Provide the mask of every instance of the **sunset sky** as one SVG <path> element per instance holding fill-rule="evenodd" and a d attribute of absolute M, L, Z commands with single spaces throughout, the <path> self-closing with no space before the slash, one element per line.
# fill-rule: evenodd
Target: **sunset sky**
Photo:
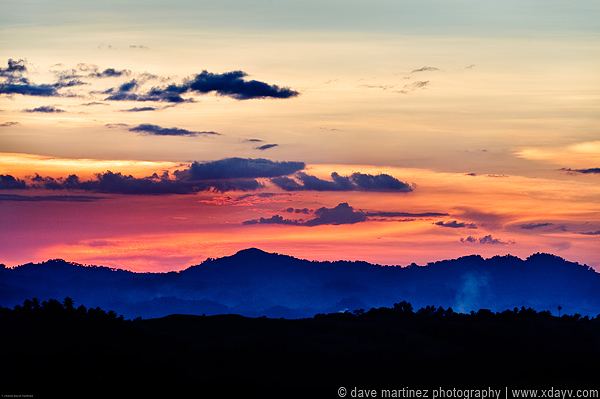
<path fill-rule="evenodd" d="M 599 1 L 509 0 L 500 2 L 467 0 L 375 0 L 143 1 L 6 0 L 0 16 L 0 262 L 10 266 L 54 258 L 142 271 L 176 270 L 250 246 L 309 259 L 352 259 L 391 265 L 419 264 L 471 254 L 524 256 L 545 251 L 600 269 L 600 7 Z"/>

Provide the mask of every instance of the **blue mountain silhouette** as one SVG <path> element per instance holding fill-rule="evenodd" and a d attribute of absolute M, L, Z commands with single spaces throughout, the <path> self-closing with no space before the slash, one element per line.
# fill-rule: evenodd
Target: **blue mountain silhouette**
<path fill-rule="evenodd" d="M 563 313 L 600 314 L 600 274 L 587 266 L 567 261 L 554 255 L 537 253 L 523 260 L 513 256 L 497 256 L 487 259 L 475 255 L 431 263 L 424 266 L 411 265 L 407 267 L 381 266 L 368 263 L 347 261 L 323 262 L 310 261 L 250 248 L 230 256 L 209 260 L 180 272 L 158 273 L 137 273 L 98 266 L 85 266 L 56 259 L 37 264 L 29 263 L 13 268 L 0 267 L 0 306 L 13 306 L 32 296 L 42 299 L 72 297 L 77 303 L 114 310 L 128 317 L 156 317 L 171 314 L 213 314 L 236 313 L 244 315 L 294 318 L 309 316 L 320 313 L 386 306 L 405 300 L 417 307 L 429 305 L 451 307 L 456 311 L 466 312 L 482 308 L 501 310 L 524 306 L 540 310 L 555 310 L 561 305 Z"/>

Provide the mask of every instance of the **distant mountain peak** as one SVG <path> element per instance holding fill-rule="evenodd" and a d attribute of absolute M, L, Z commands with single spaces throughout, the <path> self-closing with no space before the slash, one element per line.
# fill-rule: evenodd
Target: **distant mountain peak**
<path fill-rule="evenodd" d="M 22 266 L 50 267 L 80 267 L 84 265 L 77 263 L 68 261 L 61 258 L 56 258 L 54 259 L 49 259 L 45 261 L 38 263 L 29 263 Z"/>
<path fill-rule="evenodd" d="M 254 247 L 244 249 L 240 250 L 233 255 L 234 256 L 255 256 L 274 255 L 278 255 L 274 253 L 270 253 L 258 248 Z"/>

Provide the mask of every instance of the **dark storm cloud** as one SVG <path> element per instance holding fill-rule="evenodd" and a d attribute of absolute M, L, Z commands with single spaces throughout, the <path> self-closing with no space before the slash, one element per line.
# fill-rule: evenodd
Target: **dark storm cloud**
<path fill-rule="evenodd" d="M 246 221 L 242 223 L 248 225 L 261 224 L 277 224 L 303 226 L 307 226 L 309 227 L 323 225 L 331 225 L 352 224 L 366 221 L 367 217 L 365 213 L 359 210 L 356 210 L 347 203 L 339 203 L 336 207 L 330 208 L 323 207 L 318 209 L 314 212 L 315 217 L 306 221 L 298 220 L 286 219 L 279 215 L 275 215 L 269 218 L 261 218 Z"/>
<path fill-rule="evenodd" d="M 401 181 L 392 176 L 385 174 L 374 175 L 359 173 L 354 173 L 350 176 L 342 176 L 335 172 L 331 174 L 332 181 L 321 179 L 317 177 L 302 172 L 295 174 L 296 180 L 286 176 L 279 177 L 271 179 L 272 183 L 287 191 L 361 191 L 384 192 L 409 192 L 413 191 L 413 187 L 409 184 Z"/>
<path fill-rule="evenodd" d="M 416 69 L 412 70 L 411 73 L 425 72 L 438 71 L 439 71 L 439 68 L 431 66 L 423 66 L 423 67 Z"/>
<path fill-rule="evenodd" d="M 0 189 L 27 189 L 27 185 L 25 181 L 18 179 L 11 175 L 0 175 Z"/>
<path fill-rule="evenodd" d="M 54 106 L 42 106 L 38 107 L 29 109 L 25 109 L 24 112 L 33 113 L 61 113 L 65 112 L 65 111 Z"/>
<path fill-rule="evenodd" d="M 186 176 L 191 180 L 231 179 L 232 178 L 268 178 L 289 175 L 305 168 L 304 162 L 286 161 L 274 161 L 263 159 L 228 158 L 220 160 L 200 163 L 201 162 L 193 162 L 187 171 L 178 172 L 179 175 Z"/>
<path fill-rule="evenodd" d="M 529 223 L 523 224 L 519 226 L 522 229 L 531 230 L 546 227 L 553 226 L 553 223 L 543 222 L 545 223 Z"/>
<path fill-rule="evenodd" d="M 278 144 L 267 144 L 263 145 L 260 146 L 254 148 L 262 151 L 267 150 L 278 146 Z"/>
<path fill-rule="evenodd" d="M 566 168 L 560 169 L 562 170 L 569 173 L 590 174 L 600 174 L 600 167 L 595 168 L 576 169 Z"/>
<path fill-rule="evenodd" d="M 476 224 L 472 223 L 458 222 L 460 221 L 452 220 L 454 221 L 449 221 L 445 222 L 443 221 L 435 222 L 434 224 L 441 227 L 452 228 L 464 228 L 475 229 L 477 228 Z"/>
<path fill-rule="evenodd" d="M 256 143 L 265 141 L 261 139 L 251 138 L 252 139 L 248 139 L 244 140 L 247 142 Z"/>
<path fill-rule="evenodd" d="M 165 136 L 188 136 L 211 135 L 219 135 L 219 133 L 212 131 L 191 131 L 186 129 L 176 128 L 175 127 L 167 128 L 156 125 L 150 124 L 141 124 L 131 128 L 128 131 L 141 133 L 150 135 Z"/>

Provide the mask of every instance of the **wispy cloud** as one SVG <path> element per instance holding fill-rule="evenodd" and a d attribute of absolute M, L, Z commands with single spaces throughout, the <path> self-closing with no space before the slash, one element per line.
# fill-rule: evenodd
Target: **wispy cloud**
<path fill-rule="evenodd" d="M 273 148 L 278 147 L 278 144 L 266 144 L 256 147 L 255 148 L 255 149 L 263 151 L 266 150 Z"/>
<path fill-rule="evenodd" d="M 171 128 L 167 128 L 156 125 L 150 124 L 141 124 L 136 126 L 129 129 L 129 131 L 141 133 L 150 135 L 165 136 L 189 136 L 212 135 L 220 135 L 219 133 L 212 131 L 193 131 L 185 129 L 172 127 Z"/>
<path fill-rule="evenodd" d="M 441 227 L 452 228 L 460 228 L 477 229 L 477 225 L 473 223 L 461 222 L 454 220 L 450 221 L 440 221 L 433 223 L 436 225 Z"/>
<path fill-rule="evenodd" d="M 411 73 L 427 72 L 438 71 L 439 71 L 439 68 L 431 66 L 423 66 L 423 67 L 412 70 Z"/>
<path fill-rule="evenodd" d="M 66 112 L 65 110 L 58 108 L 54 106 L 42 106 L 38 107 L 29 109 L 25 109 L 24 112 L 33 113 L 61 113 Z"/>

